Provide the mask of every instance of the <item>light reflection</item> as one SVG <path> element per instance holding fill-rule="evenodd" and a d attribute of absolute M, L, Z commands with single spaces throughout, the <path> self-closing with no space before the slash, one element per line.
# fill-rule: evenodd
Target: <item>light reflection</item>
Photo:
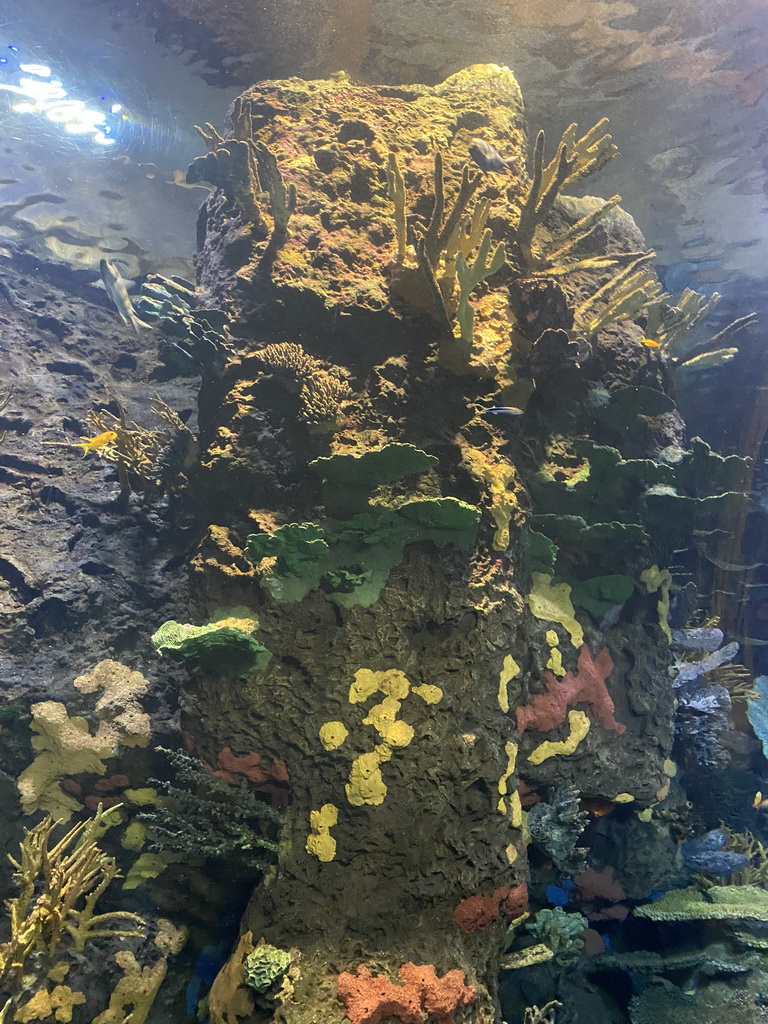
<path fill-rule="evenodd" d="M 116 140 L 110 137 L 111 129 L 106 120 L 104 111 L 88 106 L 84 100 L 68 98 L 68 93 L 60 80 L 50 78 L 52 73 L 49 65 L 25 62 L 18 65 L 19 71 L 26 73 L 18 79 L 18 83 L 0 82 L 0 90 L 25 98 L 11 106 L 15 112 L 26 114 L 37 113 L 45 115 L 50 122 L 63 125 L 64 131 L 73 135 L 90 135 L 93 142 L 104 147 L 114 145 Z M 116 103 L 111 106 L 111 114 L 122 112 L 122 104 Z M 19 53 L 19 47 L 8 44 L 8 49 L 15 53 Z M 0 64 L 8 64 L 8 58 L 0 56 Z"/>

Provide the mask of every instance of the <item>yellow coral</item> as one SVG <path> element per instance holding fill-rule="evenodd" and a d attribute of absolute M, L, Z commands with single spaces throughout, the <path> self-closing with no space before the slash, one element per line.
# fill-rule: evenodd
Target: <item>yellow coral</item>
<path fill-rule="evenodd" d="M 506 551 L 510 542 L 510 524 L 514 514 L 519 508 L 516 492 L 517 476 L 514 466 L 495 452 L 466 447 L 461 456 L 474 476 L 485 483 L 490 501 L 491 516 L 496 526 L 492 544 L 493 550 Z"/>
<path fill-rule="evenodd" d="M 533 750 L 528 759 L 531 764 L 539 764 L 550 757 L 558 755 L 570 755 L 575 752 L 579 744 L 586 736 L 590 727 L 590 721 L 585 712 L 577 710 L 570 710 L 568 716 L 570 729 L 568 737 L 561 741 L 545 741 Z"/>
<path fill-rule="evenodd" d="M 63 792 L 57 784 L 61 777 L 84 773 L 104 775 L 106 770 L 105 760 L 112 756 L 117 746 L 147 746 L 150 738 L 150 720 L 138 701 L 149 685 L 143 676 L 118 662 L 106 660 L 97 664 L 93 671 L 74 679 L 74 686 L 83 693 L 90 693 L 100 689 L 104 691 L 95 703 L 95 713 L 100 725 L 95 734 L 91 734 L 87 720 L 77 716 L 69 717 L 65 705 L 54 701 L 39 702 L 31 707 L 33 717 L 31 728 L 37 735 L 32 740 L 32 748 L 39 753 L 19 777 L 17 783 L 25 813 L 31 813 L 41 808 L 59 820 L 67 821 L 80 805 L 73 797 Z"/>
<path fill-rule="evenodd" d="M 345 786 L 348 802 L 355 806 L 367 805 L 380 805 L 384 801 L 387 791 L 380 768 L 381 759 L 377 750 L 359 755 L 353 762 L 350 771 L 349 781 Z"/>
<path fill-rule="evenodd" d="M 144 1024 L 160 986 L 167 973 L 167 955 L 181 951 L 186 940 L 186 930 L 175 929 L 171 923 L 161 919 L 155 944 L 161 955 L 151 966 L 141 967 L 133 953 L 123 949 L 115 955 L 114 959 L 123 972 L 123 976 L 113 991 L 108 1007 L 93 1020 L 92 1024 L 140 1024 Z"/>
<path fill-rule="evenodd" d="M 498 791 L 502 799 L 499 800 L 498 809 L 503 813 L 506 809 L 506 803 L 503 798 L 505 797 L 508 791 L 508 780 L 515 771 L 518 748 L 518 744 L 509 740 L 505 745 L 505 752 L 507 756 L 507 766 L 505 771 L 500 778 L 498 784 Z"/>
<path fill-rule="evenodd" d="M 310 810 L 310 822 L 311 832 L 306 841 L 305 849 L 323 863 L 331 862 L 336 854 L 336 840 L 330 835 L 330 828 L 336 825 L 338 821 L 338 809 L 335 805 L 326 803 L 318 810 Z"/>
<path fill-rule="evenodd" d="M 319 736 L 322 746 L 327 750 L 332 750 L 336 749 L 342 745 L 348 736 L 348 730 L 341 721 L 328 721 L 321 726 L 319 730 Z"/>
<path fill-rule="evenodd" d="M 361 703 L 378 692 L 403 701 L 408 695 L 410 688 L 410 684 L 404 673 L 400 670 L 392 669 L 385 671 L 378 671 L 361 668 L 355 672 L 354 681 L 351 686 L 348 699 L 351 704 Z"/>
<path fill-rule="evenodd" d="M 22 1024 L 29 1024 L 33 1021 L 44 1020 L 53 1015 L 56 1021 L 67 1024 L 72 1020 L 74 1006 L 85 1004 L 85 995 L 80 992 L 76 992 L 67 986 L 57 985 L 50 993 L 42 989 L 38 990 L 32 998 L 15 1012 L 14 1019 Z"/>
<path fill-rule="evenodd" d="M 573 647 L 580 648 L 583 642 L 583 629 L 576 619 L 571 597 L 571 587 L 566 583 L 552 584 L 552 577 L 535 571 L 532 575 L 533 587 L 526 600 L 533 615 L 539 619 L 560 624 L 567 630 Z"/>
<path fill-rule="evenodd" d="M 509 709 L 509 702 L 507 686 L 510 681 L 520 673 L 521 669 L 515 660 L 511 655 L 506 655 L 503 661 L 502 668 L 499 679 L 498 702 L 501 709 L 504 713 L 508 713 Z"/>
<path fill-rule="evenodd" d="M 423 684 L 412 687 L 411 692 L 421 698 L 426 703 L 432 705 L 439 703 L 443 696 L 443 690 L 438 686 L 431 684 Z"/>
<path fill-rule="evenodd" d="M 550 655 L 546 667 L 556 675 L 563 676 L 565 671 L 563 666 L 562 657 L 559 647 L 559 638 L 555 630 L 548 630 L 545 636 L 550 648 Z"/>
<path fill-rule="evenodd" d="M 672 582 L 672 577 L 669 569 L 661 569 L 655 564 L 641 573 L 640 579 L 644 583 L 649 594 L 659 590 L 660 594 L 657 606 L 660 627 L 664 633 L 669 643 L 672 643 L 672 635 L 668 620 L 670 605 L 670 589 Z"/>

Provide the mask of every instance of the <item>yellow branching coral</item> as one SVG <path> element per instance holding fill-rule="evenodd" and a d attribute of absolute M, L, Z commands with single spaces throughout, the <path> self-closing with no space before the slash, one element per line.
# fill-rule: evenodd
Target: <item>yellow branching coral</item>
<path fill-rule="evenodd" d="M 125 911 L 96 913 L 97 903 L 109 885 L 119 874 L 116 861 L 101 850 L 97 842 L 105 830 L 115 823 L 115 808 L 105 812 L 99 809 L 95 817 L 77 825 L 55 844 L 52 840 L 53 821 L 49 816 L 32 829 L 26 830 L 20 849 L 20 860 L 9 858 L 15 869 L 14 879 L 19 889 L 18 895 L 6 901 L 11 937 L 0 946 L 0 983 L 14 985 L 18 994 L 29 989 L 25 973 L 27 959 L 34 953 L 45 953 L 48 958 L 58 958 L 69 947 L 80 953 L 93 938 L 143 936 L 146 924 L 138 915 Z"/>
<path fill-rule="evenodd" d="M 533 764 L 539 764 L 550 757 L 558 755 L 570 755 L 575 752 L 580 742 L 586 737 L 590 727 L 590 721 L 585 712 L 577 710 L 570 710 L 568 714 L 569 728 L 569 736 L 563 741 L 544 741 L 529 754 L 528 761 Z"/>
<path fill-rule="evenodd" d="M 527 598 L 527 602 L 533 615 L 541 620 L 559 623 L 565 628 L 574 647 L 580 648 L 583 642 L 583 629 L 576 619 L 571 597 L 571 588 L 567 583 L 553 584 L 552 577 L 535 571 L 532 575 L 533 587 Z"/>

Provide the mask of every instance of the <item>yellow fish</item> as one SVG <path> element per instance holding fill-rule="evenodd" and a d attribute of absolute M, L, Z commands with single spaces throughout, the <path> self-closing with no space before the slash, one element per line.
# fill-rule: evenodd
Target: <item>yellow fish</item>
<path fill-rule="evenodd" d="M 114 442 L 117 438 L 117 432 L 108 430 L 92 438 L 85 438 L 80 442 L 73 443 L 73 446 L 83 448 L 83 456 L 108 444 Z"/>
<path fill-rule="evenodd" d="M 765 810 L 768 806 L 768 799 L 763 798 L 762 792 L 758 791 L 755 795 L 753 801 L 753 808 L 757 810 Z"/>
<path fill-rule="evenodd" d="M 653 339 L 647 338 L 641 339 L 641 344 L 651 349 L 659 349 L 661 346 L 659 342 Z"/>

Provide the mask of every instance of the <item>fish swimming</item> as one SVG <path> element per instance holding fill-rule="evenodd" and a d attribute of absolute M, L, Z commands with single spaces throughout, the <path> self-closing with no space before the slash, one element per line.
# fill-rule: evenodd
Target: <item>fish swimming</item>
<path fill-rule="evenodd" d="M 503 158 L 497 150 L 491 144 L 480 138 L 474 138 L 470 141 L 469 150 L 469 155 L 481 170 L 486 172 L 505 173 L 515 167 L 519 162 L 516 157 L 508 159 Z"/>
<path fill-rule="evenodd" d="M 83 458 L 91 451 L 96 450 L 110 443 L 114 442 L 117 438 L 117 433 L 111 430 L 107 430 L 93 438 L 85 438 L 80 442 L 73 442 L 73 447 L 83 447 Z"/>
<path fill-rule="evenodd" d="M 140 319 L 135 311 L 127 291 L 126 285 L 116 265 L 111 261 L 102 258 L 100 262 L 100 271 L 102 280 L 109 298 L 116 308 L 122 320 L 133 327 L 137 335 L 140 328 L 146 328 L 152 326 Z"/>
<path fill-rule="evenodd" d="M 516 407 L 492 407 L 484 410 L 485 414 L 493 413 L 494 414 L 500 414 L 512 416 L 516 416 L 523 415 L 524 411 L 523 409 Z"/>
<path fill-rule="evenodd" d="M 641 339 L 641 344 L 650 349 L 657 349 L 661 348 L 661 343 L 653 339 L 645 337 Z"/>

